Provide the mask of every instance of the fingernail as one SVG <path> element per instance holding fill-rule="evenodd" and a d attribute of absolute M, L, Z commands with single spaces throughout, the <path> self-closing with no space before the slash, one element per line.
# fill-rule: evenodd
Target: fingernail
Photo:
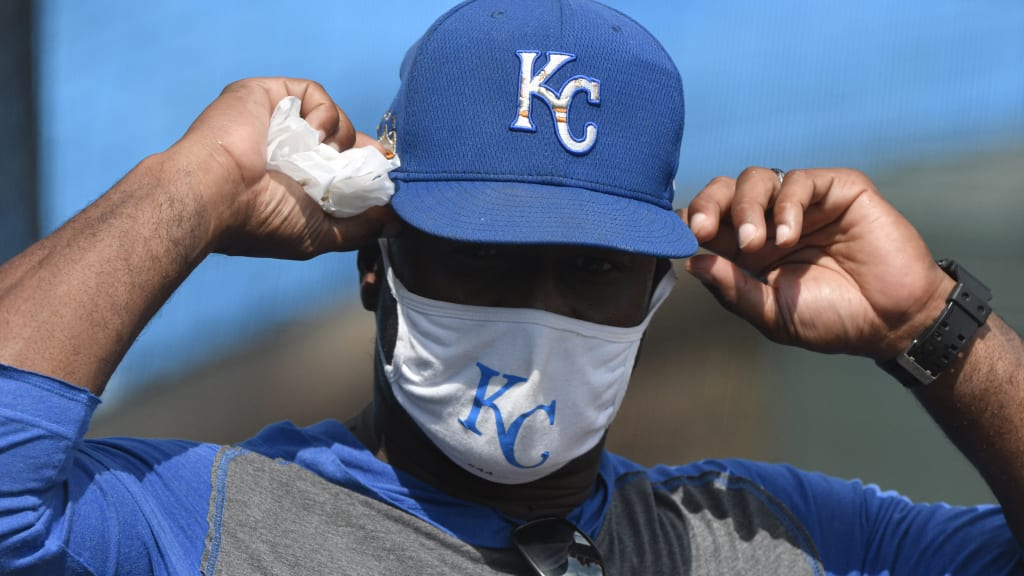
<path fill-rule="evenodd" d="M 700 236 L 703 230 L 707 225 L 707 216 L 699 212 L 691 215 L 689 225 L 690 229 L 695 236 Z"/>
<path fill-rule="evenodd" d="M 792 234 L 792 230 L 790 226 L 786 224 L 781 224 L 776 229 L 776 244 L 781 244 L 789 239 Z"/>
<path fill-rule="evenodd" d="M 743 223 L 738 230 L 738 238 L 739 246 L 741 249 L 747 246 L 756 237 L 757 229 L 755 225 L 751 223 Z"/>

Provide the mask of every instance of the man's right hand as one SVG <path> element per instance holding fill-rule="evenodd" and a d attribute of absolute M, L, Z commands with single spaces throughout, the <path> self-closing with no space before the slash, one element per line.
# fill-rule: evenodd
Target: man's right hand
<path fill-rule="evenodd" d="M 188 274 L 212 251 L 243 255 L 303 259 L 326 252 L 356 249 L 401 226 L 390 206 L 376 208 L 349 219 L 328 217 L 295 181 L 279 173 L 266 171 L 267 133 L 273 110 L 282 98 L 291 95 L 302 99 L 302 113 L 308 123 L 325 134 L 326 142 L 344 150 L 354 145 L 376 145 L 370 137 L 358 134 L 338 107 L 317 83 L 291 79 L 254 79 L 233 83 L 205 110 L 181 140 L 165 152 L 146 159 L 94 203 L 50 235 L 0 267 L 0 362 L 55 377 L 99 393 L 137 335 Z"/>
<path fill-rule="evenodd" d="M 390 206 L 376 207 L 356 217 L 339 219 L 326 215 L 291 178 L 266 169 L 267 131 L 274 108 L 285 96 L 295 96 L 302 100 L 301 114 L 308 123 L 324 135 L 324 142 L 342 151 L 355 146 L 378 145 L 371 137 L 356 132 L 348 118 L 318 83 L 306 80 L 278 78 L 258 78 L 239 81 L 226 87 L 220 96 L 199 117 L 181 140 L 164 154 L 174 163 L 195 167 L 201 176 L 201 193 L 212 214 L 211 249 L 222 253 L 253 256 L 298 259 L 310 258 L 326 252 L 352 250 L 398 227 L 400 222 Z"/>

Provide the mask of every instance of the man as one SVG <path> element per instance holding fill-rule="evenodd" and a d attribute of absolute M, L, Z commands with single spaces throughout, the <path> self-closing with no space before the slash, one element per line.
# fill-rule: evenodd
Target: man
<path fill-rule="evenodd" d="M 919 236 L 860 173 L 847 170 L 746 170 L 736 179 L 716 178 L 679 215 L 671 211 L 672 187 L 682 130 L 682 88 L 675 66 L 647 32 L 619 13 L 591 2 L 478 0 L 452 9 L 410 51 L 402 67 L 402 87 L 380 131 L 402 160 L 393 203 L 340 221 L 326 217 L 294 181 L 266 169 L 266 131 L 272 109 L 285 95 L 299 96 L 304 118 L 340 149 L 376 144 L 356 131 L 317 83 L 287 79 L 254 79 L 230 85 L 170 150 L 146 159 L 92 206 L 0 269 L 0 396 L 0 566 L 4 573 L 53 574 L 455 573 L 576 574 L 775 573 L 779 574 L 1012 573 L 1021 569 L 1024 508 L 1017 489 L 1024 480 L 1021 339 L 987 308 L 985 292 L 963 268 L 936 265 Z M 772 339 L 817 350 L 871 356 L 906 383 L 983 474 L 1004 507 L 956 508 L 920 505 L 859 485 L 774 465 L 729 460 L 645 469 L 603 450 L 604 433 L 621 400 L 646 323 L 674 281 L 668 259 L 691 256 L 699 242 L 711 252 L 691 257 L 685 266 L 727 306 Z M 210 252 L 296 258 L 359 248 L 363 302 L 377 313 L 375 403 L 348 425 L 328 421 L 305 429 L 276 424 L 239 447 L 134 439 L 82 440 L 98 395 L 133 338 L 190 271 Z M 944 341 L 938 352 L 926 348 L 934 323 Z"/>

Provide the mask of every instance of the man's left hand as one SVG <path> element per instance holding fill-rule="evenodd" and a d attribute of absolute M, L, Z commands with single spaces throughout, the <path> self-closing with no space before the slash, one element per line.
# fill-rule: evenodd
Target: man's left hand
<path fill-rule="evenodd" d="M 850 169 L 814 169 L 790 171 L 781 179 L 769 168 L 748 168 L 736 179 L 721 177 L 712 180 L 679 215 L 687 222 L 702 246 L 712 253 L 690 257 L 686 269 L 707 287 L 725 307 L 742 317 L 774 341 L 823 352 L 856 354 L 879 360 L 895 357 L 938 316 L 954 283 L 937 265 L 917 231 L 881 196 L 867 176 Z"/>

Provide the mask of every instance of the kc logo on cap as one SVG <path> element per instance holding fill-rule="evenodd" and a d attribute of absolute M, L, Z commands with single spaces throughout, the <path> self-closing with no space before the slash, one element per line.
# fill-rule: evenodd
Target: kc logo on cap
<path fill-rule="evenodd" d="M 570 106 L 576 93 L 582 91 L 586 92 L 588 103 L 595 106 L 600 104 L 600 80 L 580 75 L 575 76 L 566 81 L 558 93 L 553 92 L 544 82 L 566 64 L 576 59 L 576 55 L 550 51 L 546 53 L 547 62 L 540 72 L 534 74 L 534 64 L 541 52 L 533 51 L 519 50 L 516 53 L 520 60 L 519 107 L 517 116 L 510 129 L 535 133 L 537 129 L 531 118 L 531 107 L 534 95 L 541 98 L 551 110 L 557 137 L 564 148 L 574 154 L 582 155 L 590 151 L 596 143 L 598 128 L 593 122 L 588 122 L 584 127 L 584 136 L 577 140 L 571 133 L 568 122 Z"/>

